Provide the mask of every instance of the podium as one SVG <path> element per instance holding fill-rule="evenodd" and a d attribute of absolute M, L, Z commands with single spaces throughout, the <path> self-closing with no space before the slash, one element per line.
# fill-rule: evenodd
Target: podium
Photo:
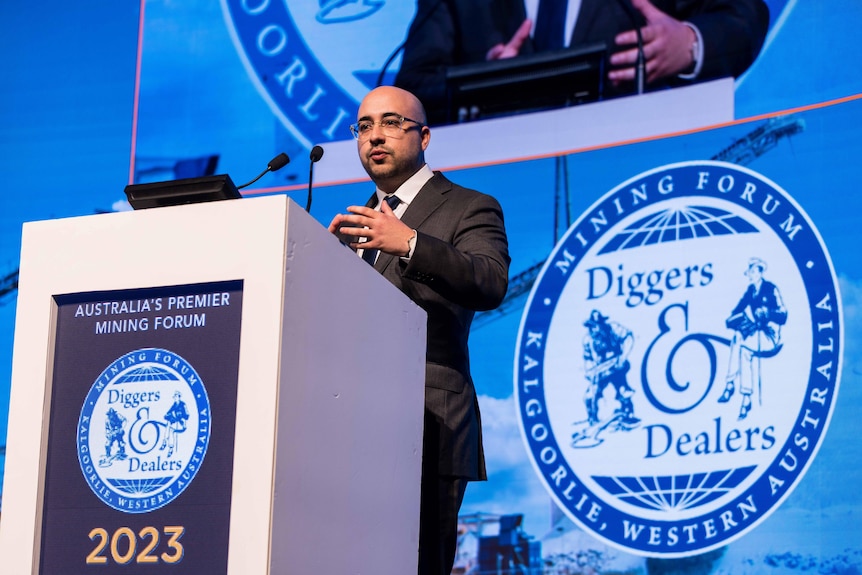
<path fill-rule="evenodd" d="M 424 399 L 425 313 L 284 195 L 26 223 L 23 232 L 3 506 L 0 522 L 0 560 L 8 573 L 226 573 L 231 575 L 323 573 L 403 575 L 416 572 Z"/>

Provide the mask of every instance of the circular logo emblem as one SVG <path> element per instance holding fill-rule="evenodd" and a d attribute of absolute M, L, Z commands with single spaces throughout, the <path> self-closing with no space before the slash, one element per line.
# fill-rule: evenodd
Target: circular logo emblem
<path fill-rule="evenodd" d="M 745 168 L 717 161 L 667 165 L 634 177 L 599 199 L 567 232 L 546 263 L 535 284 L 521 322 L 515 362 L 515 390 L 522 433 L 536 471 L 560 508 L 577 524 L 607 543 L 638 555 L 680 557 L 709 551 L 744 535 L 771 514 L 802 479 L 826 432 L 838 393 L 843 339 L 841 302 L 832 263 L 816 228 L 795 201 L 773 182 Z"/>
<path fill-rule="evenodd" d="M 145 513 L 165 506 L 178 497 L 193 480 L 203 461 L 210 438 L 210 407 L 205 387 L 193 367 L 177 354 L 164 349 L 144 348 L 125 354 L 106 368 L 93 384 L 87 396 L 80 415 L 77 440 L 78 458 L 84 478 L 94 493 L 110 507 L 128 513 Z"/>
<path fill-rule="evenodd" d="M 355 120 L 359 100 L 379 83 L 384 67 L 406 33 L 415 9 L 414 3 L 378 0 L 222 0 L 222 9 L 236 47 L 251 78 L 273 112 L 298 141 L 308 148 L 320 141 L 342 140 L 350 138 L 347 126 Z"/>

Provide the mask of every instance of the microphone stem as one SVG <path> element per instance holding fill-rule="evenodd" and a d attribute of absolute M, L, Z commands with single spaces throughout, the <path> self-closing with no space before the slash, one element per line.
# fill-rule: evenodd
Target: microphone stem
<path fill-rule="evenodd" d="M 238 190 L 247 187 L 251 185 L 257 181 L 270 171 L 270 168 L 267 168 L 256 177 L 252 180 L 242 185 L 237 187 Z"/>
<path fill-rule="evenodd" d="M 636 76 L 636 84 L 637 94 L 643 94 L 645 86 L 645 60 L 643 44 L 643 39 L 637 13 L 629 0 L 616 0 L 626 14 L 635 30 L 637 38 L 637 47 Z"/>
<path fill-rule="evenodd" d="M 640 27 L 636 28 L 638 49 L 637 56 L 637 68 L 636 72 L 637 88 L 637 94 L 644 94 L 645 74 L 645 61 L 642 35 Z"/>
<path fill-rule="evenodd" d="M 315 162 L 311 160 L 309 167 L 309 180 L 307 197 L 307 201 L 305 209 L 307 213 L 310 213 L 310 209 L 312 202 L 312 189 L 313 167 Z"/>

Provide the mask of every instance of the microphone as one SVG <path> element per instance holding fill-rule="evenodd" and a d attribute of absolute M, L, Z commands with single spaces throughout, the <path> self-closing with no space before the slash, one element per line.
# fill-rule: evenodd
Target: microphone
<path fill-rule="evenodd" d="M 306 211 L 309 213 L 312 201 L 312 191 L 313 169 L 314 164 L 323 157 L 324 151 L 322 147 L 318 145 L 315 145 L 310 152 L 309 178 Z"/>
<path fill-rule="evenodd" d="M 310 152 L 310 159 L 312 163 L 319 161 L 323 157 L 324 151 L 322 147 L 318 145 L 315 145 Z"/>
<path fill-rule="evenodd" d="M 637 94 L 643 94 L 645 85 L 645 57 L 643 45 L 643 40 L 639 18 L 630 0 L 618 0 L 618 3 L 623 9 L 630 20 L 635 30 L 637 38 L 636 86 L 637 86 Z"/>
<path fill-rule="evenodd" d="M 252 180 L 242 185 L 237 186 L 237 190 L 242 189 L 256 182 L 268 172 L 275 172 L 282 168 L 290 162 L 290 160 L 287 154 L 282 152 L 268 163 L 267 168 Z"/>
<path fill-rule="evenodd" d="M 289 158 L 287 154 L 283 152 L 277 156 L 270 161 L 268 165 L 268 170 L 273 171 L 273 172 L 279 170 L 290 162 Z"/>

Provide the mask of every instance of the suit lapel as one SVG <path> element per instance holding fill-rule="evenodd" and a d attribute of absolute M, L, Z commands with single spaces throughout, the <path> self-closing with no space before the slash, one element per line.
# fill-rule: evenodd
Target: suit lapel
<path fill-rule="evenodd" d="M 375 191 L 368 200 L 365 205 L 365 207 L 374 208 L 376 207 L 377 203 L 377 195 L 376 191 Z"/>
<path fill-rule="evenodd" d="M 414 229 L 418 229 L 422 224 L 446 199 L 445 195 L 451 188 L 452 185 L 442 174 L 436 173 L 421 189 L 403 215 L 401 219 L 405 224 Z"/>
<path fill-rule="evenodd" d="M 424 185 L 401 217 L 401 221 L 411 228 L 419 230 L 426 219 L 446 201 L 445 194 L 451 189 L 452 183 L 438 172 Z M 381 274 L 398 256 L 381 252 L 374 266 Z"/>
<path fill-rule="evenodd" d="M 582 0 L 575 26 L 570 41 L 570 46 L 574 47 L 585 42 L 594 28 L 595 24 L 594 21 L 600 8 L 609 9 L 609 6 L 603 6 L 605 0 Z"/>

